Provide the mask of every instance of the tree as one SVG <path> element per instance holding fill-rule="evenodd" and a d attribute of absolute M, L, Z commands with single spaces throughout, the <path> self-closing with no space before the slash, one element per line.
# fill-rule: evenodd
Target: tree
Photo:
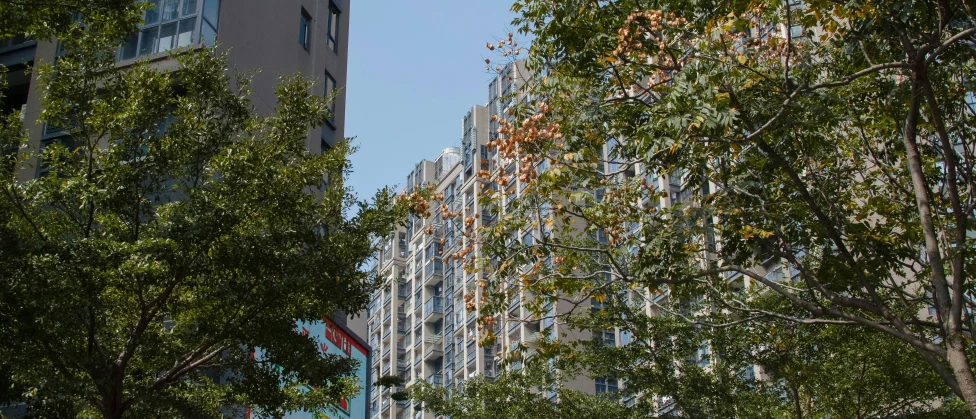
<path fill-rule="evenodd" d="M 968 3 L 950 1 L 743 1 L 625 0 L 609 2 L 521 0 L 513 4 L 518 32 L 532 36 L 532 47 L 520 50 L 504 40 L 496 46 L 505 58 L 524 51 L 537 76 L 527 90 L 538 102 L 511 107 L 501 118 L 500 139 L 492 143 L 504 161 L 518 161 L 514 173 L 495 172 L 483 176 L 501 186 L 518 181 L 527 187 L 493 226 L 472 233 L 486 258 L 468 260 L 471 269 L 490 268 L 491 279 L 482 285 L 483 313 L 504 313 L 505 301 L 518 293 L 534 296 L 528 306 L 536 318 L 547 317 L 546 303 L 560 303 L 594 330 L 620 327 L 650 339 L 621 353 L 633 352 L 629 361 L 653 363 L 659 347 L 675 346 L 669 360 L 714 346 L 718 335 L 734 330 L 765 347 L 776 339 L 764 332 L 774 328 L 837 343 L 831 336 L 854 336 L 858 342 L 896 345 L 897 359 L 907 364 L 885 374 L 920 374 L 918 362 L 945 385 L 930 396 L 950 391 L 976 415 L 976 386 L 972 366 L 971 228 L 976 190 L 973 186 L 974 68 L 976 23 Z M 590 307 L 613 303 L 638 309 L 610 311 L 611 317 L 593 317 Z M 670 375 L 690 378 L 695 367 L 676 361 Z M 712 359 L 736 359 L 738 355 L 711 350 Z M 853 364 L 851 348 L 830 346 Z M 504 192 L 498 192 L 485 203 L 502 207 Z M 805 359 L 816 360 L 811 346 L 800 346 Z M 663 331 L 678 332 L 687 328 L 685 341 Z"/>
<path fill-rule="evenodd" d="M 28 35 L 43 39 L 68 31 L 75 20 L 72 16 L 84 11 L 86 15 L 94 15 L 109 16 L 126 30 L 135 30 L 138 21 L 131 19 L 132 13 L 141 9 L 133 7 L 133 1 L 127 0 L 0 0 L 0 38 Z"/>
<path fill-rule="evenodd" d="M 466 380 L 452 393 L 447 389 L 422 382 L 407 390 L 413 400 L 425 402 L 425 409 L 437 415 L 475 419 L 554 419 L 563 418 L 594 419 L 640 417 L 610 398 L 595 396 L 568 389 L 559 384 L 561 376 L 537 363 L 523 371 L 506 371 L 493 380 L 480 375 Z"/>
<path fill-rule="evenodd" d="M 43 120 L 68 134 L 58 142 L 33 152 L 26 144 L 16 116 L 3 121 L 4 167 L 43 173 L 33 181 L 17 182 L 9 169 L 0 181 L 0 347 L 4 384 L 0 399 L 26 403 L 34 415 L 45 417 L 215 417 L 245 406 L 257 414 L 278 416 L 288 411 L 326 409 L 355 389 L 351 360 L 320 352 L 315 342 L 301 333 L 296 323 L 318 321 L 339 312 L 359 312 L 365 307 L 374 281 L 364 264 L 375 252 L 377 239 L 390 234 L 407 213 L 388 188 L 377 192 L 370 202 L 357 201 L 343 181 L 350 171 L 348 156 L 354 149 L 346 140 L 324 154 L 311 154 L 304 148 L 310 127 L 321 125 L 328 115 L 328 99 L 309 94 L 314 81 L 295 76 L 283 77 L 277 89 L 278 107 L 273 115 L 258 115 L 248 100 L 248 78 L 226 74 L 227 58 L 215 49 L 171 54 L 179 69 L 164 73 L 143 62 L 122 68 L 114 63 L 114 51 L 134 23 L 117 21 L 119 14 L 92 9 L 84 12 L 84 25 L 76 23 L 58 35 L 66 56 L 35 67 L 43 90 Z M 139 20 L 129 1 L 127 18 Z M 253 360 L 253 348 L 260 348 L 262 356 Z"/>

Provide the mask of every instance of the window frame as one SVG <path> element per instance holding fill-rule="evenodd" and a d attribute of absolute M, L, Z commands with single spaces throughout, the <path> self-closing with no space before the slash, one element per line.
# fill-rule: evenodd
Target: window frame
<path fill-rule="evenodd" d="M 339 31 L 339 26 L 341 11 L 332 0 L 329 0 L 329 16 L 327 24 L 327 31 L 326 35 L 327 41 L 327 48 L 337 54 L 338 54 Z"/>
<path fill-rule="evenodd" d="M 306 52 L 310 52 L 311 46 L 311 29 L 313 20 L 310 14 L 302 6 L 300 14 L 300 20 L 299 43 Z"/>
<path fill-rule="evenodd" d="M 154 4 L 153 8 L 145 11 L 143 15 L 143 23 L 139 25 L 138 31 L 130 35 L 119 47 L 116 52 L 116 61 L 128 61 L 163 53 L 181 48 L 191 47 L 197 45 L 211 45 L 216 40 L 217 24 L 205 16 L 208 6 L 215 6 L 214 10 L 219 17 L 220 0 L 170 0 L 175 4 L 174 17 L 164 21 L 163 8 L 169 0 L 139 0 L 137 1 Z M 161 34 L 164 29 L 170 27 L 175 31 L 172 37 L 171 46 L 164 50 L 160 49 Z M 211 30 L 213 39 L 205 39 L 203 31 L 205 26 Z M 180 36 L 186 33 L 190 33 L 189 40 L 181 45 Z M 150 46 L 143 45 L 146 41 L 150 32 L 153 37 Z M 132 54 L 125 54 L 126 47 L 132 47 Z M 186 9 L 191 1 L 195 4 L 191 10 Z M 180 31 L 187 27 L 183 25 L 189 25 L 188 31 Z M 146 22 L 150 16 L 154 16 L 150 22 Z"/>
<path fill-rule="evenodd" d="M 324 92 L 324 97 L 327 99 L 332 92 L 337 90 L 338 86 L 336 81 L 334 77 L 326 70 L 324 74 L 325 81 Z M 337 96 L 332 102 L 328 104 L 330 115 L 327 120 L 334 129 L 335 127 L 335 117 L 336 103 L 338 100 Z"/>

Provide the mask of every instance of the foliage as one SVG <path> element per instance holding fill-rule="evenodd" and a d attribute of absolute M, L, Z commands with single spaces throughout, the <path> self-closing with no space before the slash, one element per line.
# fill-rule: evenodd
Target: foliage
<path fill-rule="evenodd" d="M 542 366 L 535 366 L 522 371 L 504 372 L 493 381 L 481 375 L 465 381 L 450 397 L 447 389 L 423 382 L 409 389 L 411 397 L 415 400 L 424 402 L 425 409 L 435 414 L 468 419 L 530 419 L 565 418 L 588 419 L 640 417 L 631 412 L 612 399 L 590 395 L 566 388 L 559 384 L 564 377 Z M 554 397 L 550 400 L 546 394 Z"/>
<path fill-rule="evenodd" d="M 0 354 L 3 358 L 0 399 L 26 403 L 38 417 L 219 417 L 243 405 L 258 415 L 279 416 L 288 411 L 325 409 L 355 390 L 354 360 L 322 352 L 295 324 L 363 310 L 375 282 L 364 264 L 374 253 L 377 238 L 387 236 L 408 212 L 387 188 L 377 192 L 370 202 L 357 201 L 343 181 L 350 171 L 348 155 L 355 150 L 346 140 L 324 154 L 310 154 L 305 147 L 310 128 L 323 124 L 328 114 L 327 99 L 309 94 L 314 82 L 297 76 L 283 77 L 277 89 L 278 106 L 272 115 L 258 115 L 249 101 L 248 78 L 227 74 L 227 57 L 216 50 L 174 52 L 175 71 L 164 72 L 145 62 L 117 68 L 112 52 L 139 19 L 131 0 L 122 9 L 106 12 L 94 5 L 84 13 L 84 24 L 74 23 L 58 34 L 66 56 L 35 67 L 43 96 L 42 121 L 64 129 L 66 136 L 43 148 L 27 143 L 15 117 L 6 118 L 1 130 L 6 170 L 0 184 Z M 30 181 L 15 181 L 16 173 L 40 173 Z M 261 348 L 262 358 L 252 360 L 252 348 Z"/>
<path fill-rule="evenodd" d="M 470 246 L 455 255 L 489 276 L 466 300 L 481 303 L 482 326 L 549 318 L 581 331 L 625 330 L 633 343 L 609 350 L 595 342 L 569 346 L 562 335 L 532 345 L 536 353 L 580 363 L 593 374 L 614 373 L 659 408 L 675 401 L 675 414 L 721 416 L 875 416 L 939 408 L 956 409 L 961 401 L 976 415 L 976 379 L 973 375 L 971 260 L 974 253 L 970 222 L 975 210 L 972 81 L 974 77 L 976 21 L 968 4 L 958 1 L 905 1 L 899 0 L 772 2 L 757 0 L 724 2 L 674 0 L 560 1 L 520 0 L 513 5 L 518 31 L 533 38 L 527 61 L 536 78 L 498 119 L 500 138 L 490 143 L 500 159 L 492 172 L 481 174 L 486 192 L 482 208 L 494 208 L 498 221 L 476 231 L 469 227 Z M 508 301 L 525 295 L 529 318 L 508 318 Z M 505 58 L 527 51 L 504 39 L 496 46 Z M 739 369 L 754 365 L 761 380 L 742 379 Z M 522 191 L 516 200 L 505 188 L 517 182 Z M 496 338 L 488 331 L 483 342 L 490 345 Z M 855 377 L 873 385 L 865 389 Z"/>
<path fill-rule="evenodd" d="M 130 0 L 0 0 L 0 39 L 8 37 L 25 35 L 39 39 L 47 39 L 53 36 L 66 33 L 75 23 L 82 12 L 88 17 L 93 16 L 103 17 L 115 22 L 117 29 L 127 32 L 135 30 L 142 8 Z"/>

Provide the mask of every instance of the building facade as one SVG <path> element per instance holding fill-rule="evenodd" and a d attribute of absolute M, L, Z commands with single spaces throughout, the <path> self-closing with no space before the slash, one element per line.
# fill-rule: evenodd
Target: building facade
<path fill-rule="evenodd" d="M 144 14 L 144 25 L 119 47 L 116 57 L 120 66 L 130 65 L 137 60 L 148 60 L 161 70 L 174 69 L 177 63 L 169 55 L 178 48 L 197 49 L 216 45 L 228 52 L 230 68 L 240 71 L 257 71 L 250 86 L 253 92 L 250 98 L 259 113 L 270 114 L 276 106 L 274 91 L 279 75 L 299 74 L 318 80 L 316 94 L 328 95 L 334 91 L 339 91 L 332 106 L 333 115 L 325 125 L 310 131 L 307 147 L 310 152 L 317 153 L 329 148 L 344 136 L 345 90 L 347 70 L 350 0 L 281 0 L 272 2 L 261 0 L 145 0 L 155 6 Z M 0 63 L 9 69 L 2 113 L 21 110 L 24 126 L 29 130 L 29 145 L 32 150 L 38 150 L 51 143 L 68 140 L 62 131 L 39 120 L 41 112 L 41 91 L 36 76 L 22 71 L 41 63 L 54 61 L 58 53 L 58 42 L 54 40 L 35 40 L 20 36 L 0 40 Z M 40 176 L 41 164 L 18 171 L 19 180 L 28 180 Z"/>
<path fill-rule="evenodd" d="M 467 303 L 480 301 L 482 291 L 478 284 L 487 279 L 483 271 L 465 272 L 462 260 L 453 256 L 461 249 L 473 244 L 473 256 L 480 256 L 477 244 L 468 242 L 462 231 L 492 225 L 506 210 L 484 206 L 481 197 L 492 190 L 499 190 L 496 180 L 499 167 L 511 174 L 518 162 L 502 160 L 488 143 L 498 138 L 498 122 L 492 115 L 509 118 L 505 111 L 517 101 L 530 101 L 530 97 L 518 92 L 533 76 L 520 60 L 503 68 L 490 83 L 487 106 L 474 106 L 462 117 L 460 147 L 448 147 L 433 161 L 423 160 L 408 174 L 405 185 L 407 192 L 424 187 L 432 188 L 443 197 L 443 206 L 431 208 L 430 218 L 411 217 L 406 225 L 384 243 L 377 258 L 377 269 L 384 286 L 373 295 L 368 312 L 367 336 L 372 352 L 371 379 L 392 375 L 402 377 L 407 386 L 423 379 L 434 385 L 451 388 L 476 375 L 497 376 L 503 367 L 518 369 L 522 360 L 534 353 L 535 343 L 543 337 L 569 333 L 571 338 L 590 339 L 576 331 L 561 329 L 552 316 L 533 316 L 521 306 L 521 298 L 512 298 L 505 316 L 496 315 L 494 324 L 488 328 L 478 328 L 479 306 Z M 374 390 L 371 400 L 372 419 L 434 418 L 420 404 L 392 399 L 399 388 Z M 580 379 L 566 384 L 568 388 L 594 393 L 596 389 L 594 380 Z M 503 205 L 516 200 L 523 185 L 513 182 L 508 185 Z M 497 337 L 493 346 L 483 347 L 478 343 L 489 331 Z M 484 172 L 496 174 L 487 179 L 478 174 Z M 549 307 L 550 313 L 556 313 L 559 307 Z M 506 365 L 502 359 L 516 359 Z"/>
<path fill-rule="evenodd" d="M 116 59 L 119 66 L 127 66 L 144 59 L 161 71 L 174 70 L 177 64 L 170 54 L 179 48 L 194 50 L 216 46 L 228 54 L 228 65 L 233 71 L 253 72 L 251 101 L 259 114 L 271 114 L 276 106 L 275 90 L 279 75 L 299 74 L 317 80 L 314 94 L 327 95 L 336 94 L 331 116 L 324 126 L 310 130 L 306 146 L 310 153 L 321 153 L 344 137 L 344 129 L 350 6 L 350 0 L 144 0 L 154 6 L 143 15 L 144 24 L 117 49 Z M 40 121 L 42 89 L 34 73 L 24 71 L 40 64 L 53 62 L 58 55 L 58 40 L 37 40 L 22 36 L 0 39 L 0 64 L 8 69 L 0 116 L 19 111 L 27 132 L 30 150 L 40 150 L 48 144 L 71 141 L 63 131 Z M 346 417 L 364 418 L 369 416 L 368 396 L 370 387 L 366 371 L 369 349 L 355 327 L 348 327 L 343 314 L 323 334 L 334 348 L 336 340 L 330 337 L 342 335 L 340 342 L 348 343 L 346 354 L 363 361 L 363 394 L 347 401 Z M 35 179 L 44 174 L 42 163 L 35 163 L 17 170 L 16 176 L 21 182 Z M 0 400 L 0 416 L 18 417 L 26 413 L 24 405 L 3 406 Z M 83 18 L 83 10 L 77 14 Z"/>

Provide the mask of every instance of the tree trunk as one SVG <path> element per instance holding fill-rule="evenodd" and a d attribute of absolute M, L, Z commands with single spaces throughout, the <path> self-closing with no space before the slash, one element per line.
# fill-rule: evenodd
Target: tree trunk
<path fill-rule="evenodd" d="M 961 334 L 955 334 L 950 336 L 946 341 L 947 345 L 947 359 L 958 383 L 958 386 L 964 400 L 969 408 L 971 415 L 976 419 L 976 381 L 967 356 L 965 352 L 965 343 Z"/>

